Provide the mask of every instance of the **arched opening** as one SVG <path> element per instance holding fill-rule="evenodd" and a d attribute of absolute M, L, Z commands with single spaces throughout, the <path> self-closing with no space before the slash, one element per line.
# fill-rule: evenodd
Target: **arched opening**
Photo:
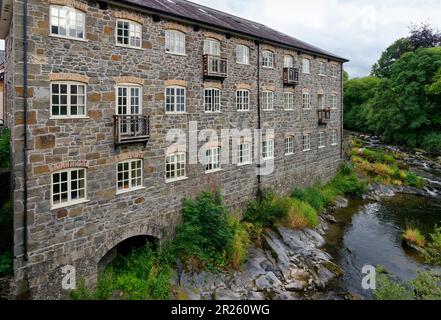
<path fill-rule="evenodd" d="M 126 239 L 115 246 L 106 253 L 101 259 L 98 263 L 98 272 L 104 271 L 115 258 L 119 255 L 126 255 L 130 253 L 134 249 L 138 249 L 144 247 L 148 244 L 152 244 L 154 249 L 157 249 L 159 245 L 159 239 L 152 236 L 143 235 L 139 235 Z"/>

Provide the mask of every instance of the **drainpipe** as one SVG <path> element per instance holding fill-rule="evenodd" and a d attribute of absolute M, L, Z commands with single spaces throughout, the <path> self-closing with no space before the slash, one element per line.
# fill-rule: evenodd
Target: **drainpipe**
<path fill-rule="evenodd" d="M 344 108 L 344 104 L 343 99 L 344 101 L 344 97 L 343 78 L 344 80 L 343 73 L 344 69 L 343 68 L 343 63 L 341 63 L 341 113 L 340 117 L 341 123 L 341 133 L 340 152 L 341 160 L 344 160 L 344 156 L 343 141 L 344 141 L 343 136 L 344 125 L 343 122 L 344 117 L 343 116 Z"/>
<path fill-rule="evenodd" d="M 27 37 L 28 15 L 28 1 L 24 0 L 23 5 L 23 78 L 24 76 L 23 85 L 24 90 L 23 95 L 23 111 L 24 127 L 23 162 L 23 231 L 23 257 L 24 261 L 28 261 L 28 246 L 27 240 L 28 236 L 27 227 L 27 218 L 28 196 L 27 176 L 28 162 L 27 156 L 28 144 L 28 129 L 27 125 L 28 97 L 28 48 Z"/>
<path fill-rule="evenodd" d="M 261 185 L 261 177 L 260 173 L 261 165 L 261 131 L 260 133 L 261 127 L 261 108 L 260 104 L 261 100 L 260 95 L 260 71 L 261 63 L 260 56 L 261 40 L 256 40 L 257 48 L 257 128 L 259 132 L 257 144 L 258 156 L 258 161 L 257 165 L 259 170 L 258 169 L 257 180 L 257 195 L 259 198 L 262 194 Z"/>

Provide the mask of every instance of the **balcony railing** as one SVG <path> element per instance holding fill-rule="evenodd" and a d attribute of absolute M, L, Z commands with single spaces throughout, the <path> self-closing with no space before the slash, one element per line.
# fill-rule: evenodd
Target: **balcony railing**
<path fill-rule="evenodd" d="M 222 58 L 218 56 L 210 55 L 207 54 L 203 55 L 203 66 L 204 76 L 209 77 L 226 78 L 228 75 L 228 61 L 226 58 Z"/>
<path fill-rule="evenodd" d="M 321 109 L 319 110 L 318 111 L 318 123 L 323 125 L 324 123 L 325 125 L 329 123 L 331 118 L 331 113 L 330 109 Z"/>
<path fill-rule="evenodd" d="M 114 115 L 114 139 L 116 145 L 128 143 L 144 142 L 145 144 L 149 138 L 149 117 L 141 115 Z"/>
<path fill-rule="evenodd" d="M 285 67 L 283 70 L 283 76 L 284 84 L 288 84 L 295 85 L 299 83 L 299 72 L 298 68 L 292 67 Z"/>

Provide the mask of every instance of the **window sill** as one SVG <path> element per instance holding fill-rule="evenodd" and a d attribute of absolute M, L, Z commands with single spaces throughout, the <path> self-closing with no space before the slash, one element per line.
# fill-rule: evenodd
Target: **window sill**
<path fill-rule="evenodd" d="M 313 109 L 311 108 L 302 108 L 303 111 L 310 111 Z"/>
<path fill-rule="evenodd" d="M 139 50 L 143 50 L 143 48 L 142 47 L 138 47 L 127 45 L 119 44 L 115 44 L 115 46 L 121 48 L 134 49 Z"/>
<path fill-rule="evenodd" d="M 326 147 L 324 146 L 319 146 L 318 149 L 324 149 Z"/>
<path fill-rule="evenodd" d="M 290 156 L 294 155 L 293 151 L 292 153 L 285 153 L 285 156 Z"/>
<path fill-rule="evenodd" d="M 274 68 L 275 67 L 263 66 L 261 67 L 264 69 L 273 70 Z"/>
<path fill-rule="evenodd" d="M 317 74 L 322 77 L 326 77 L 326 74 Z"/>
<path fill-rule="evenodd" d="M 182 53 L 174 52 L 166 51 L 166 54 L 177 56 L 184 57 L 188 56 L 187 55 L 186 53 Z"/>
<path fill-rule="evenodd" d="M 250 165 L 253 163 L 251 162 L 246 162 L 244 163 L 237 163 L 237 166 L 239 167 L 248 166 L 246 165 Z"/>
<path fill-rule="evenodd" d="M 51 210 L 55 210 L 57 209 L 71 207 L 77 205 L 86 203 L 91 201 L 88 199 L 82 199 L 84 200 L 79 200 L 74 202 L 72 201 L 68 203 L 59 204 L 55 205 L 51 205 Z"/>
<path fill-rule="evenodd" d="M 181 181 L 188 180 L 188 177 L 181 177 L 179 178 L 171 179 L 167 180 L 167 178 L 165 182 L 167 184 L 169 184 Z"/>
<path fill-rule="evenodd" d="M 245 63 L 237 62 L 236 60 L 236 64 L 244 66 L 250 66 L 250 63 Z"/>
<path fill-rule="evenodd" d="M 282 109 L 285 111 L 294 111 L 294 109 Z"/>
<path fill-rule="evenodd" d="M 270 157 L 266 158 L 263 158 L 261 159 L 265 162 L 270 160 L 274 160 L 276 158 L 274 157 Z"/>
<path fill-rule="evenodd" d="M 338 143 L 334 143 L 336 144 L 331 144 L 331 146 L 338 146 Z"/>
<path fill-rule="evenodd" d="M 249 109 L 247 110 L 237 110 L 237 112 L 242 113 L 246 113 L 250 111 Z"/>
<path fill-rule="evenodd" d="M 312 73 L 308 72 L 302 72 L 302 74 L 306 75 L 310 75 Z"/>
<path fill-rule="evenodd" d="M 146 188 L 143 185 L 142 187 L 138 187 L 130 189 L 116 191 L 116 195 L 126 194 L 132 192 L 142 190 Z"/>
<path fill-rule="evenodd" d="M 222 170 L 220 167 L 219 169 L 209 170 L 210 171 L 205 171 L 205 174 L 209 174 L 216 173 L 222 171 Z"/>
<path fill-rule="evenodd" d="M 89 40 L 85 38 L 77 38 L 73 37 L 65 36 L 55 34 L 51 34 L 48 36 L 55 38 L 63 39 L 68 40 L 73 40 L 85 42 L 89 42 Z"/>
<path fill-rule="evenodd" d="M 188 115 L 188 113 L 186 112 L 165 112 L 166 115 Z"/>
<path fill-rule="evenodd" d="M 207 114 L 211 114 L 218 115 L 223 113 L 220 111 L 206 111 L 203 113 Z"/>
<path fill-rule="evenodd" d="M 269 112 L 274 111 L 274 109 L 262 109 L 262 111 Z"/>
<path fill-rule="evenodd" d="M 307 152 L 311 151 L 311 149 L 304 149 L 303 152 Z"/>
<path fill-rule="evenodd" d="M 56 116 L 52 116 L 48 119 L 51 120 L 61 120 L 84 119 L 90 119 L 90 117 L 88 116 L 62 116 L 64 117 Z"/>

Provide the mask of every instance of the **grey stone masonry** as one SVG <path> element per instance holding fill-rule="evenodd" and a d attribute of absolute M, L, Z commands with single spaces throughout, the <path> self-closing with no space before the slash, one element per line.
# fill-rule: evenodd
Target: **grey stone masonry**
<path fill-rule="evenodd" d="M 295 186 L 306 186 L 318 179 L 325 181 L 334 175 L 341 160 L 341 83 L 342 62 L 267 43 L 258 44 L 252 38 L 213 30 L 201 24 L 200 28 L 194 28 L 194 23 L 188 23 L 161 16 L 159 20 L 151 14 L 112 4 L 101 8 L 96 0 L 28 0 L 28 109 L 26 127 L 24 122 L 23 39 L 23 0 L 15 0 L 11 25 L 6 41 L 6 121 L 12 132 L 14 207 L 14 273 L 17 295 L 29 294 L 34 299 L 64 298 L 67 292 L 62 288 L 63 266 L 75 266 L 77 280 L 83 277 L 88 285 L 93 285 L 97 277 L 98 264 L 105 254 L 124 240 L 141 235 L 152 236 L 160 240 L 172 235 L 174 228 L 181 220 L 181 202 L 186 197 L 195 197 L 200 191 L 220 189 L 228 207 L 241 208 L 255 195 L 259 187 L 255 163 L 247 165 L 223 164 L 218 172 L 206 173 L 204 164 L 188 164 L 189 154 L 196 151 L 187 149 L 186 178 L 168 183 L 165 178 L 166 149 L 172 144 L 165 139 L 170 129 L 189 130 L 189 123 L 196 120 L 199 130 L 208 129 L 249 129 L 258 129 L 258 89 L 274 91 L 274 110 L 261 112 L 261 124 L 264 129 L 274 129 L 274 172 L 261 178 L 261 188 L 271 188 L 286 194 Z M 114 117 L 117 107 L 115 86 L 123 83 L 138 85 L 142 90 L 142 114 L 149 117 L 149 138 L 148 142 L 114 145 Z M 60 119 L 51 117 L 51 84 L 54 80 L 86 84 L 86 117 Z M 86 201 L 55 207 L 51 205 L 53 174 L 68 168 L 84 168 L 86 173 Z M 70 6 L 85 13 L 85 40 L 50 36 L 50 5 Z M 224 80 L 203 78 L 203 43 L 206 38 L 219 39 L 222 56 L 228 58 L 228 75 Z M 142 159 L 143 187 L 120 195 L 117 191 L 117 163 L 127 159 Z M 115 45 L 117 18 L 138 22 L 142 27 L 142 41 L 140 49 Z M 165 86 L 173 84 L 186 87 L 186 111 L 181 114 L 165 113 Z M 185 56 L 165 52 L 165 32 L 168 28 L 185 31 Z M 204 90 L 208 87 L 221 88 L 221 113 L 204 112 Z M 284 55 L 291 55 L 300 72 L 298 85 L 283 85 Z M 337 98 L 337 108 L 331 110 L 330 121 L 325 125 L 318 125 L 317 94 L 324 94 L 324 106 L 330 107 L 333 93 Z M 23 221 L 24 201 L 24 129 L 27 128 L 27 236 L 25 242 Z M 238 112 L 236 108 L 236 89 L 247 88 L 250 93 L 250 110 Z M 258 52 L 268 49 L 274 52 L 274 69 L 258 67 Z M 249 65 L 236 64 L 236 47 L 239 43 L 249 47 Z M 294 110 L 284 110 L 284 91 L 294 92 Z M 288 135 L 293 137 L 294 153 L 285 156 L 285 139 Z M 302 93 L 310 93 L 311 109 L 302 109 Z M 302 58 L 310 58 L 311 68 L 310 74 L 302 73 Z M 310 134 L 310 151 L 303 151 L 303 134 Z M 324 132 L 325 147 L 319 149 L 319 132 Z M 325 63 L 326 75 L 318 75 L 319 62 Z M 335 130 L 338 144 L 331 144 L 331 133 Z M 334 67 L 337 74 L 330 75 Z"/>

